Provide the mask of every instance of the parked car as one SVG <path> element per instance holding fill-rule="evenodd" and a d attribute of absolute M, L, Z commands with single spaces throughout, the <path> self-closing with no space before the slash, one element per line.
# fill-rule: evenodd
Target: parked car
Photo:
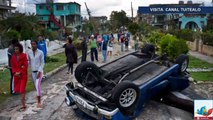
<path fill-rule="evenodd" d="M 155 54 L 155 50 L 153 45 L 146 44 L 143 49 L 139 52 L 134 52 L 123 56 L 111 62 L 99 67 L 91 62 L 84 62 L 78 65 L 75 71 L 75 77 L 78 82 L 74 83 L 70 82 L 65 86 L 67 95 L 65 102 L 70 106 L 75 105 L 82 111 L 88 115 L 98 120 L 102 119 L 103 120 L 107 119 L 118 120 L 118 119 L 123 120 L 131 119 L 139 115 L 143 107 L 144 103 L 154 97 L 167 92 L 172 91 L 181 91 L 189 86 L 188 74 L 186 70 L 188 66 L 189 60 L 187 55 L 183 54 L 179 56 L 176 60 L 170 60 L 164 55 L 159 56 Z"/>

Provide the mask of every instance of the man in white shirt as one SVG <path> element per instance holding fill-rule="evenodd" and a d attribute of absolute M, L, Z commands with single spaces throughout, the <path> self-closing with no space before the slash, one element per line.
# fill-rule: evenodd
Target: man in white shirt
<path fill-rule="evenodd" d="M 37 41 L 31 41 L 32 51 L 31 49 L 28 53 L 29 64 L 31 67 L 32 73 L 32 77 L 37 93 L 37 104 L 38 102 L 37 106 L 38 108 L 42 108 L 41 99 L 41 86 L 40 86 L 43 75 L 44 61 L 44 55 L 42 51 L 37 48 Z"/>

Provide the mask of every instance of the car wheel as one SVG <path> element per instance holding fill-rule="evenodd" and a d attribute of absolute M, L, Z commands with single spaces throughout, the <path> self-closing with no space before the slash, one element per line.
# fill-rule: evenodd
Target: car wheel
<path fill-rule="evenodd" d="M 151 56 L 155 55 L 155 46 L 152 44 L 145 44 L 141 50 L 141 52 Z"/>
<path fill-rule="evenodd" d="M 112 95 L 112 99 L 113 101 L 117 106 L 121 112 L 125 115 L 129 115 L 133 113 L 138 100 L 139 99 L 140 91 L 137 85 L 133 84 L 134 83 L 127 81 L 126 81 L 119 83 L 113 90 Z"/>
<path fill-rule="evenodd" d="M 84 62 L 83 62 L 77 66 L 77 67 L 75 71 L 75 75 L 76 79 L 79 83 L 81 83 L 85 80 L 88 73 L 88 72 L 92 72 L 91 73 L 98 76 L 100 74 L 100 70 L 99 70 L 98 66 L 91 62 L 86 61 Z"/>
<path fill-rule="evenodd" d="M 189 62 L 189 59 L 187 55 L 183 54 L 182 54 L 176 59 L 176 63 L 179 65 L 178 72 L 179 73 L 183 73 L 187 70 Z"/>

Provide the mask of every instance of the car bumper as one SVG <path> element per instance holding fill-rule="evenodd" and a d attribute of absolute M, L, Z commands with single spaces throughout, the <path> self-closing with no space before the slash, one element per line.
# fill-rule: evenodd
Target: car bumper
<path fill-rule="evenodd" d="M 88 103 L 85 99 L 79 96 L 72 93 L 66 85 L 65 88 L 67 92 L 67 97 L 65 99 L 66 104 L 69 106 L 75 104 L 84 112 L 90 115 L 94 114 L 93 113 L 99 116 L 104 116 L 108 118 L 111 118 L 119 112 L 119 109 L 117 108 L 113 109 L 115 110 L 109 111 L 105 110 L 100 108 L 97 106 L 92 105 Z"/>

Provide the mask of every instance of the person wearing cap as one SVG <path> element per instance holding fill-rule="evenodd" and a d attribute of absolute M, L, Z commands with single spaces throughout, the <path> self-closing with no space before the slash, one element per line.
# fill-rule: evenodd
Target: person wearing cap
<path fill-rule="evenodd" d="M 96 61 L 98 61 L 98 56 L 97 45 L 98 47 L 96 40 L 95 38 L 94 40 L 94 35 L 91 35 L 90 40 L 91 54 L 91 61 L 94 62 L 94 54 L 95 56 Z"/>

